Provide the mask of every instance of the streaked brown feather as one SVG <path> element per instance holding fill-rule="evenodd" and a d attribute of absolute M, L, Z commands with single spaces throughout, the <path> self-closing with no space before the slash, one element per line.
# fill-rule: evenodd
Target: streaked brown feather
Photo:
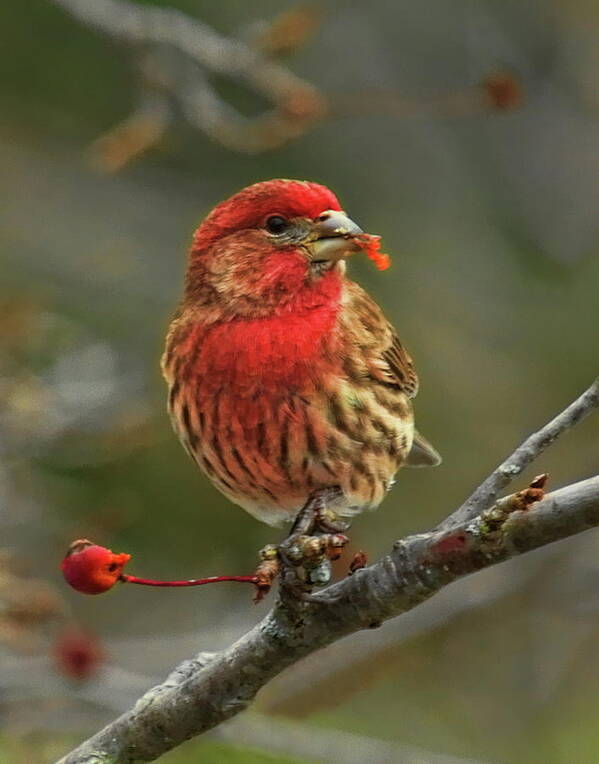
<path fill-rule="evenodd" d="M 411 398 L 415 397 L 418 391 L 419 383 L 418 377 L 414 368 L 412 359 L 406 351 L 392 327 L 389 324 L 389 329 L 391 333 L 392 339 L 390 347 L 383 351 L 382 355 L 388 366 L 388 373 L 390 384 L 395 384 L 399 387 Z"/>

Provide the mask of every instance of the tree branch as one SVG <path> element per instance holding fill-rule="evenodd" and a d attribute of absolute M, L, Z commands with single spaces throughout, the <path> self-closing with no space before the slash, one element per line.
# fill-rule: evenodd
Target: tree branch
<path fill-rule="evenodd" d="M 201 655 L 177 668 L 164 683 L 150 690 L 127 712 L 63 759 L 62 764 L 90 764 L 150 761 L 193 736 L 203 733 L 245 709 L 262 686 L 288 666 L 310 653 L 360 629 L 371 628 L 412 609 L 458 578 L 599 525 L 599 475 L 553 492 L 524 510 L 514 497 L 502 499 L 473 519 L 467 518 L 452 527 L 412 536 L 396 542 L 391 552 L 381 560 L 314 596 L 309 603 L 283 595 L 265 619 L 223 652 Z M 484 492 L 486 505 L 491 491 L 514 476 L 559 435 L 597 406 L 598 381 L 583 396 L 528 440 L 489 479 L 492 487 Z"/>

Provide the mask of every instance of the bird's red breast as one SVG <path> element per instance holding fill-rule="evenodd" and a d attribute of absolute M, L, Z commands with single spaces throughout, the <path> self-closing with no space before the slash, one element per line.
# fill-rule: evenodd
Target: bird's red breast
<path fill-rule="evenodd" d="M 340 338 L 336 330 L 342 286 L 340 278 L 333 273 L 315 287 L 307 288 L 300 292 L 290 309 L 280 315 L 219 322 L 206 325 L 200 323 L 191 330 L 183 352 L 195 359 L 188 371 L 189 384 L 195 385 L 205 393 L 226 389 L 229 394 L 239 396 L 239 404 L 243 403 L 244 397 L 254 393 L 273 394 L 279 391 L 301 390 L 308 387 L 318 377 L 331 371 L 339 362 L 338 354 Z"/>

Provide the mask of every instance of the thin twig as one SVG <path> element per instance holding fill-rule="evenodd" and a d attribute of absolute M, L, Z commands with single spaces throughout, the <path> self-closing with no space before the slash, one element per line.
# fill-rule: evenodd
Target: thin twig
<path fill-rule="evenodd" d="M 440 524 L 439 529 L 446 529 L 464 523 L 492 505 L 504 488 L 508 485 L 548 447 L 561 435 L 569 430 L 591 413 L 595 408 L 599 407 L 599 376 L 582 395 L 542 428 L 527 438 L 471 495 L 460 507 Z"/>

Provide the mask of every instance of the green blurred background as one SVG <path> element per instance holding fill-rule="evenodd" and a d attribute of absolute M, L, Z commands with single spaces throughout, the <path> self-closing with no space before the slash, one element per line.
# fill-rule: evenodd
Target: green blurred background
<path fill-rule="evenodd" d="M 48 0 L 0 6 L 0 274 L 0 757 L 7 762 L 50 762 L 71 743 L 103 724 L 184 657 L 226 645 L 267 611 L 233 586 L 172 592 L 126 587 L 96 600 L 67 591 L 56 568 L 70 540 L 83 536 L 134 555 L 132 573 L 168 578 L 250 572 L 259 548 L 279 535 L 221 497 L 193 467 L 170 430 L 158 366 L 165 328 L 178 298 L 190 235 L 210 206 L 252 181 L 280 176 L 316 180 L 334 188 L 348 213 L 367 230 L 382 234 L 394 267 L 379 274 L 365 258 L 351 263 L 351 272 L 383 305 L 415 359 L 422 383 L 416 406 L 419 427 L 444 455 L 444 464 L 434 471 L 405 471 L 380 511 L 355 520 L 351 539 L 375 559 L 400 535 L 429 528 L 454 508 L 513 446 L 577 395 L 597 373 L 599 305 L 599 4 L 594 0 L 440 0 L 313 3 L 324 16 L 313 37 L 285 65 L 328 94 L 393 89 L 415 103 L 473 87 L 495 71 L 513 72 L 525 98 L 514 110 L 400 117 L 382 113 L 320 123 L 286 146 L 252 156 L 222 147 L 176 114 L 160 144 L 113 174 L 89 163 L 89 145 L 127 116 L 137 95 L 132 49 L 80 23 Z M 596 762 L 599 758 L 599 594 L 599 534 L 591 532 L 456 584 L 424 607 L 371 633 L 350 638 L 288 671 L 260 694 L 255 709 L 276 724 L 294 722 L 287 751 L 233 729 L 228 739 L 192 744 L 164 759 L 175 762 L 349 761 L 339 753 L 353 734 L 374 761 Z M 599 420 L 590 418 L 545 455 L 529 474 L 547 470 L 555 487 L 598 472 Z M 232 38 L 296 5 L 287 2 L 169 2 Z M 69 621 L 96 634 L 105 660 L 84 679 L 65 678 L 52 655 Z M 255 114 L 265 104 L 240 83 L 223 79 L 216 84 L 223 99 Z M 329 732 L 330 751 L 306 754 L 313 729 Z"/>

